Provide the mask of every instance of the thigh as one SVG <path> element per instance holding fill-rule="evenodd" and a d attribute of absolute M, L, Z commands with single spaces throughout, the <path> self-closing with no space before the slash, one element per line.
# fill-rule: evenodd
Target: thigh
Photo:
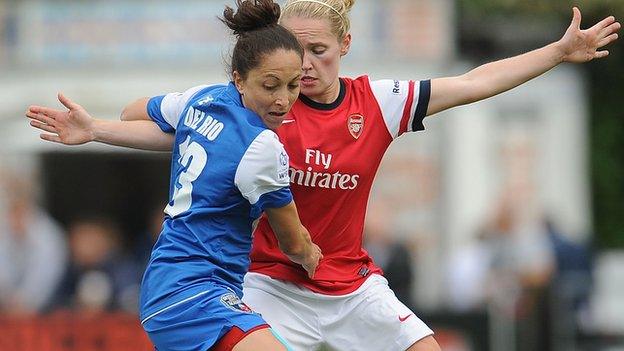
<path fill-rule="evenodd" d="M 253 273 L 247 273 L 243 285 L 243 299 L 253 310 L 258 312 L 271 325 L 272 329 L 285 339 L 289 346 L 295 351 L 311 351 L 316 350 L 320 347 L 322 340 L 319 330 L 318 319 L 315 309 L 317 304 L 312 298 L 302 296 L 294 291 L 298 289 L 294 285 L 276 280 L 264 275 Z"/>
<path fill-rule="evenodd" d="M 323 324 L 323 334 L 326 342 L 332 349 L 344 351 L 355 350 L 380 351 L 405 351 L 420 340 L 433 334 L 432 330 L 407 307 L 398 300 L 383 277 L 378 275 L 372 275 L 360 289 L 332 309 L 340 312 L 332 318 L 323 318 L 329 322 Z"/>
<path fill-rule="evenodd" d="M 214 346 L 217 342 L 233 328 L 237 328 L 245 333 L 267 327 L 266 321 L 258 314 L 247 307 L 236 294 L 225 288 L 214 286 L 196 298 L 184 300 L 183 302 L 174 303 L 153 315 L 147 320 L 143 322 L 143 326 L 149 337 L 158 350 L 182 351 L 191 350 L 207 350 Z"/>
<path fill-rule="evenodd" d="M 408 348 L 407 351 L 441 351 L 441 349 L 439 345 L 433 336 L 431 336 L 431 335 L 419 340 Z"/>
<path fill-rule="evenodd" d="M 287 347 L 277 338 L 269 328 L 256 330 L 246 336 L 232 348 L 228 349 L 223 349 L 223 351 L 227 350 L 238 351 L 255 351 L 259 350 L 276 351 L 289 351 Z M 222 351 L 217 349 L 214 351 Z"/>

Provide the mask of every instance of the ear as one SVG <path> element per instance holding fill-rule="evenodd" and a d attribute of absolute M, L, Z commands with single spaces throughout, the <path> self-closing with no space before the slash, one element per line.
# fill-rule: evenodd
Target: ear
<path fill-rule="evenodd" d="M 349 51 L 350 50 L 351 42 L 352 38 L 350 33 L 347 33 L 342 40 L 341 44 L 340 53 L 341 56 L 345 56 Z"/>
<path fill-rule="evenodd" d="M 241 95 L 244 95 L 244 80 L 240 74 L 236 71 L 233 72 L 233 77 L 234 83 L 237 89 Z"/>

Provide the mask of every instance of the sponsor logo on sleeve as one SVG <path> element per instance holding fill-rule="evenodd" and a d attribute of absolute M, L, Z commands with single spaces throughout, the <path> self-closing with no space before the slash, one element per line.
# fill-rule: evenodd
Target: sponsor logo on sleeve
<path fill-rule="evenodd" d="M 398 80 L 394 80 L 393 86 L 392 93 L 396 95 L 400 94 L 400 82 Z"/>
<path fill-rule="evenodd" d="M 288 174 L 289 166 L 289 158 L 287 154 L 283 149 L 280 153 L 279 157 L 278 174 L 278 179 L 280 180 L 284 180 L 288 181 L 289 177 L 289 172 Z"/>

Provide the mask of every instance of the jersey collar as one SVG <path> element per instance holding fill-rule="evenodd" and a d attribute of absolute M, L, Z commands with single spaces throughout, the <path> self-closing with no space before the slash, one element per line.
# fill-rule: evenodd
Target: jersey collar
<path fill-rule="evenodd" d="M 302 94 L 299 95 L 299 99 L 306 105 L 312 108 L 319 110 L 332 110 L 336 108 L 341 104 L 345 97 L 346 93 L 346 86 L 343 79 L 339 78 L 340 86 L 340 90 L 339 95 L 335 101 L 327 104 L 323 103 L 316 102 L 312 100 L 308 97 Z"/>
<path fill-rule="evenodd" d="M 241 107 L 244 107 L 241 94 L 238 91 L 235 85 L 232 81 L 230 81 L 227 87 L 227 93 L 230 97 L 234 103 Z"/>

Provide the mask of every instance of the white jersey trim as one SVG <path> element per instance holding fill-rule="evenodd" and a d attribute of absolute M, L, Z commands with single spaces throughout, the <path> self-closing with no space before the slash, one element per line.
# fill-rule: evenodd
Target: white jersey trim
<path fill-rule="evenodd" d="M 164 120 L 176 130 L 182 112 L 191 98 L 199 91 L 209 86 L 210 85 L 201 85 L 189 89 L 182 93 L 178 92 L 170 93 L 166 94 L 162 100 L 160 106 L 160 110 Z"/>
<path fill-rule="evenodd" d="M 202 292 L 182 300 L 172 304 L 157 311 L 153 313 L 147 317 L 143 319 L 140 323 L 143 324 L 150 319 L 161 313 L 162 313 L 166 311 L 183 303 L 187 302 L 204 295 L 210 292 L 211 291 L 205 291 L 203 292 Z"/>
<path fill-rule="evenodd" d="M 243 197 L 247 199 L 252 205 L 258 202 L 261 196 L 267 193 L 289 186 L 288 166 L 289 167 L 288 157 L 276 134 L 269 130 L 263 130 L 249 146 L 241 160 L 237 168 L 234 181 Z"/>
<path fill-rule="evenodd" d="M 409 100 L 410 88 L 409 90 L 410 81 L 404 81 L 385 79 L 384 80 L 370 81 L 370 86 L 381 110 L 383 118 L 390 133 L 393 139 L 399 136 L 401 122 L 404 115 L 405 106 Z M 413 99 L 410 107 L 410 111 L 415 111 L 417 102 L 417 99 Z"/>
<path fill-rule="evenodd" d="M 410 109 L 410 116 L 407 125 L 407 130 L 408 132 L 412 132 L 414 131 L 413 126 L 414 119 L 416 118 L 416 112 L 418 105 L 420 101 L 420 86 L 421 88 L 420 82 L 415 82 L 414 87 L 414 94 L 413 92 L 414 97 L 411 108 Z"/>

